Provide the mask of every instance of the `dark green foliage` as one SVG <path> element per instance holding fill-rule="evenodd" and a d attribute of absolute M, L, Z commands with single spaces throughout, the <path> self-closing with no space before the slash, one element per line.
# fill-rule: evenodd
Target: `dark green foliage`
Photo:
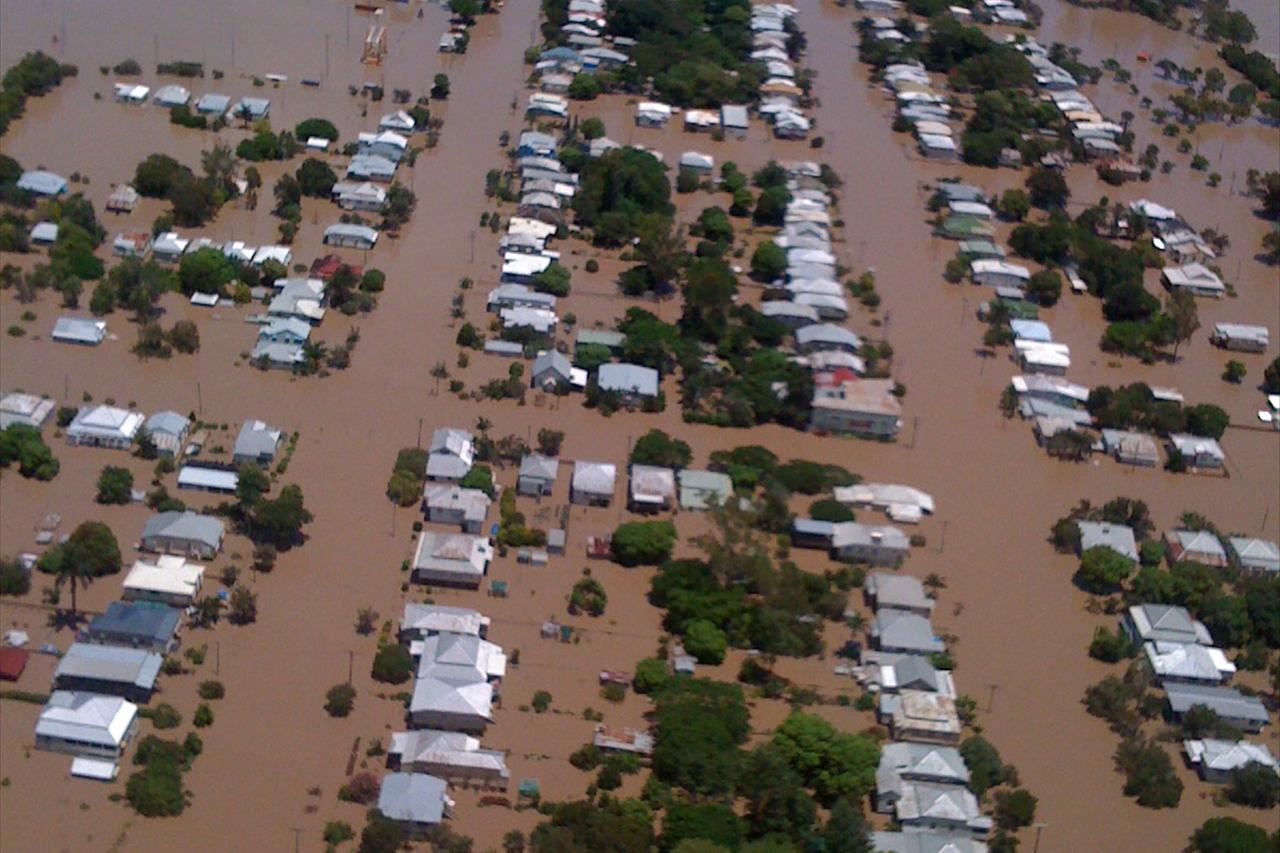
<path fill-rule="evenodd" d="M 659 848 L 666 853 L 673 850 L 685 839 L 702 839 L 712 842 L 730 850 L 736 850 L 741 845 L 745 834 L 743 822 L 729 805 L 714 802 L 698 803 L 688 803 L 676 802 L 668 809 L 663 824 L 663 831 L 659 841 Z"/>
<path fill-rule="evenodd" d="M 666 661 L 656 658 L 644 658 L 637 663 L 633 680 L 633 686 L 636 692 L 642 694 L 658 694 L 665 687 L 671 677 Z"/>
<path fill-rule="evenodd" d="M 18 560 L 4 558 L 0 558 L 0 595 L 23 596 L 30 590 L 30 572 L 26 570 Z"/>
<path fill-rule="evenodd" d="M 339 684 L 330 688 L 326 694 L 325 710 L 333 717 L 347 717 L 353 708 L 356 695 L 355 689 L 347 684 Z"/>
<path fill-rule="evenodd" d="M 1070 197 L 1070 190 L 1063 175 L 1058 170 L 1039 168 L 1032 171 L 1028 177 L 1026 183 L 1029 199 L 1032 205 L 1041 208 L 1060 208 L 1064 206 Z"/>
<path fill-rule="evenodd" d="M 1227 792 L 1228 799 L 1237 804 L 1259 809 L 1273 810 L 1280 801 L 1280 779 L 1273 769 L 1259 763 L 1253 762 L 1233 772 Z"/>
<path fill-rule="evenodd" d="M 1004 781 L 1005 767 L 996 747 L 980 735 L 972 735 L 964 740 L 959 746 L 959 750 L 970 772 L 969 788 L 980 799 L 986 791 Z"/>
<path fill-rule="evenodd" d="M 1087 591 L 1099 594 L 1105 594 L 1117 590 L 1134 569 L 1133 561 L 1106 546 L 1094 546 L 1083 553 L 1077 575 L 1077 580 L 1080 586 Z"/>
<path fill-rule="evenodd" d="M 294 137 L 304 142 L 309 138 L 320 137 L 336 142 L 340 136 L 336 127 L 330 120 L 319 118 L 308 118 L 297 124 L 294 130 Z"/>
<path fill-rule="evenodd" d="M 803 838 L 810 832 L 816 819 L 816 804 L 806 789 L 802 778 L 776 749 L 766 743 L 747 754 L 737 793 L 746 800 L 745 818 L 749 824 L 751 837 L 778 835 L 794 838 Z"/>
<path fill-rule="evenodd" d="M 86 521 L 77 527 L 66 542 L 47 551 L 43 554 L 37 564 L 40 571 L 51 574 L 58 574 L 65 565 L 79 566 L 90 578 L 119 573 L 122 564 L 120 548 L 114 534 L 107 525 L 96 521 Z"/>
<path fill-rule="evenodd" d="M 615 529 L 612 541 L 612 551 L 614 559 L 624 566 L 647 565 L 656 565 L 669 558 L 676 539 L 676 529 L 670 521 L 624 522 Z"/>
<path fill-rule="evenodd" d="M 1268 839 L 1266 831 L 1259 827 L 1245 823 L 1231 817 L 1215 817 L 1207 820 L 1192 834 L 1187 850 L 1191 853 L 1272 853 L 1274 846 Z"/>
<path fill-rule="evenodd" d="M 754 251 L 751 260 L 751 275 L 753 279 L 763 282 L 771 282 L 781 277 L 786 268 L 786 255 L 783 249 L 770 239 L 760 243 Z"/>
<path fill-rule="evenodd" d="M 1132 644 L 1125 633 L 1120 630 L 1110 631 L 1104 627 L 1098 627 L 1089 646 L 1089 656 L 1107 663 L 1115 663 L 1133 654 Z"/>
<path fill-rule="evenodd" d="M 727 640 L 724 633 L 711 621 L 704 619 L 694 619 L 684 625 L 684 643 L 686 651 L 695 657 L 699 663 L 716 665 L 722 662 L 727 648 Z"/>
<path fill-rule="evenodd" d="M 305 508 L 302 490 L 297 484 L 290 484 L 282 488 L 278 496 L 270 500 L 261 500 L 256 506 L 248 524 L 249 537 L 257 544 L 270 544 L 281 551 L 301 542 L 302 537 L 301 528 L 313 520 L 313 515 Z"/>
<path fill-rule="evenodd" d="M 648 853 L 654 840 L 651 816 L 646 809 L 625 808 L 627 801 L 610 800 L 599 805 L 589 801 L 578 801 L 557 804 L 551 809 L 548 820 L 541 823 L 530 833 L 529 844 L 530 853 L 597 853 L 602 850 L 617 853 Z"/>
<path fill-rule="evenodd" d="M 837 486 L 849 486 L 858 482 L 859 478 L 840 466 L 796 459 L 776 467 L 773 473 L 778 482 L 793 492 L 810 495 L 826 492 Z"/>
<path fill-rule="evenodd" d="M 661 430 L 655 428 L 650 430 L 638 439 L 632 449 L 629 463 L 672 468 L 686 468 L 692 460 L 692 453 L 688 444 L 682 440 L 673 438 Z"/>
<path fill-rule="evenodd" d="M 617 246 L 639 235 L 645 216 L 653 214 L 669 218 L 674 210 L 670 202 L 671 188 L 663 165 L 651 155 L 633 148 L 621 148 L 608 152 L 602 157 L 589 161 L 581 171 L 579 189 L 573 199 L 578 224 L 592 229 L 597 244 Z"/>
<path fill-rule="evenodd" d="M 1031 825 L 1034 820 L 1038 799 L 1024 789 L 1019 788 L 1009 791 L 1000 791 L 995 795 L 996 804 L 995 817 L 997 825 L 1002 829 L 1009 832 Z"/>
<path fill-rule="evenodd" d="M 333 185 L 337 182 L 338 177 L 330 165 L 325 161 L 312 157 L 307 157 L 296 171 L 296 177 L 301 193 L 306 196 L 326 199 L 330 197 Z"/>
<path fill-rule="evenodd" d="M 692 794 L 719 795 L 734 790 L 741 768 L 741 754 L 737 747 L 746 740 L 749 730 L 749 715 L 739 687 L 703 679 L 679 679 L 671 682 L 659 697 L 656 713 L 657 732 L 655 749 L 652 760 L 654 772 L 661 780 L 684 789 Z"/>
<path fill-rule="evenodd" d="M 223 252 L 214 248 L 204 248 L 184 256 L 179 264 L 178 279 L 182 292 L 186 295 L 197 293 L 217 293 L 224 294 L 224 288 L 236 278 L 236 268 Z"/>
<path fill-rule="evenodd" d="M 1220 439 L 1229 423 L 1230 417 L 1222 408 L 1211 404 L 1200 404 L 1188 407 L 1184 410 L 1187 431 L 1194 435 Z"/>
<path fill-rule="evenodd" d="M 459 487 L 477 489 L 484 492 L 491 498 L 495 496 L 496 492 L 491 469 L 486 465 L 474 465 L 459 482 Z"/>
<path fill-rule="evenodd" d="M 842 798 L 833 807 L 828 821 L 823 831 L 824 849 L 829 853 L 870 853 L 873 849 L 869 836 L 869 829 L 857 801 L 849 798 Z"/>
<path fill-rule="evenodd" d="M 407 649 L 399 643 L 390 643 L 378 651 L 373 661 L 372 676 L 377 681 L 392 684 L 401 684 L 405 682 L 413 675 L 414 667 L 413 661 Z"/>
<path fill-rule="evenodd" d="M 1178 777 L 1167 752 L 1155 742 L 1136 737 L 1124 739 L 1117 748 L 1115 755 L 1116 766 L 1126 777 L 1123 790 L 1125 795 L 1136 797 L 1138 804 L 1150 808 L 1171 808 L 1177 806 L 1183 790 L 1183 784 Z"/>
<path fill-rule="evenodd" d="M 822 717 L 795 711 L 776 729 L 772 743 L 784 761 L 798 773 L 820 802 L 829 805 L 842 798 L 857 799 L 873 789 L 880 750 L 875 741 L 865 735 L 840 732 Z"/>
<path fill-rule="evenodd" d="M 608 600 L 603 586 L 600 581 L 592 577 L 584 577 L 575 583 L 571 593 L 569 609 L 571 613 L 584 612 L 592 616 L 599 616 L 603 614 Z"/>
<path fill-rule="evenodd" d="M 76 66 L 59 62 L 41 51 L 35 51 L 26 54 L 6 71 L 0 83 L 0 135 L 4 134 L 10 123 L 22 115 L 26 99 L 31 96 L 41 96 L 53 90 L 64 78 L 77 76 L 78 70 Z"/>
<path fill-rule="evenodd" d="M 13 424 L 0 432 L 0 468 L 8 468 L 13 462 L 17 461 L 19 473 L 24 477 L 45 481 L 53 479 L 60 470 L 60 464 L 44 441 L 40 432 L 34 428 L 24 424 Z"/>
<path fill-rule="evenodd" d="M 138 743 L 133 764 L 142 766 L 142 770 L 133 773 L 126 784 L 125 797 L 134 810 L 146 817 L 175 816 L 183 812 L 188 802 L 188 796 L 183 787 L 183 773 L 198 750 L 189 751 L 176 741 L 163 740 L 149 734 Z M 198 740 L 187 744 L 194 747 Z"/>
<path fill-rule="evenodd" d="M 96 501 L 101 504 L 113 504 L 126 505 L 131 502 L 131 495 L 133 484 L 133 474 L 126 468 L 111 465 L 103 467 L 97 483 Z"/>
<path fill-rule="evenodd" d="M 809 517 L 819 520 L 835 522 L 845 522 L 854 520 L 855 516 L 852 510 L 840 502 L 830 498 L 823 498 L 812 503 L 809 510 Z"/>
<path fill-rule="evenodd" d="M 368 812 L 367 823 L 361 833 L 358 853 L 396 853 L 400 848 L 404 839 L 404 834 L 400 824 L 384 816 L 374 808 Z"/>

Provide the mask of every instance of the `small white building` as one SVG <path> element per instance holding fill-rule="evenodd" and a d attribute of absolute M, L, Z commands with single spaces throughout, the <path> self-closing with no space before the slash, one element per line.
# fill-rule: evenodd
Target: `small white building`
<path fill-rule="evenodd" d="M 123 582 L 122 599 L 126 601 L 148 601 L 183 607 L 193 604 L 199 595 L 203 580 L 204 566 L 189 562 L 181 555 L 160 555 L 153 563 L 137 560 Z"/>
<path fill-rule="evenodd" d="M 1200 263 L 1194 263 L 1178 267 L 1165 267 L 1162 271 L 1162 280 L 1169 290 L 1184 289 L 1196 296 L 1222 298 L 1226 293 L 1226 286 L 1218 275 Z"/>
<path fill-rule="evenodd" d="M 419 538 L 411 565 L 413 579 L 417 582 L 477 589 L 494 554 L 493 546 L 487 538 L 471 535 L 454 533 L 446 534 L 424 531 Z"/>
<path fill-rule="evenodd" d="M 0 398 L 0 431 L 14 425 L 24 425 L 38 430 L 42 428 L 55 409 L 55 403 L 52 399 L 18 392 L 12 392 Z"/>
<path fill-rule="evenodd" d="M 66 430 L 66 440 L 73 445 L 127 449 L 132 445 L 145 421 L 144 413 L 105 405 L 94 405 L 81 408 Z"/>
<path fill-rule="evenodd" d="M 37 749 L 81 756 L 92 756 L 113 759 L 118 758 L 137 731 L 137 705 L 122 698 L 77 691 L 55 690 L 38 717 L 35 732 L 35 745 Z"/>

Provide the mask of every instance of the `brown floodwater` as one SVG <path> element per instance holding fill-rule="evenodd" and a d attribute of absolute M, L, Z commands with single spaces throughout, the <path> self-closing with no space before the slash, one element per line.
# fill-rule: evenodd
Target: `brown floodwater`
<path fill-rule="evenodd" d="M 497 279 L 497 236 L 479 226 L 485 171 L 503 163 L 498 134 L 523 126 L 510 102 L 523 96 L 522 52 L 535 36 L 537 4 L 524 0 L 480 21 L 463 58 L 434 52 L 447 18 L 439 8 L 392 16 L 385 86 L 423 93 L 439 69 L 453 80 L 441 140 L 406 176 L 419 196 L 418 211 L 398 241 L 384 241 L 366 260 L 389 275 L 378 309 L 366 317 L 328 317 L 318 335 L 336 344 L 353 324 L 362 332 L 350 369 L 322 379 L 260 373 L 239 363 L 254 339 L 243 308 L 196 309 L 168 296 L 165 320 L 196 318 L 203 338 L 199 354 L 143 363 L 127 352 L 136 331 L 119 312 L 107 319 L 116 338 L 91 351 L 52 343 L 47 334 L 60 310 L 48 293 L 28 307 L 0 294 L 0 326 L 36 312 L 25 339 L 0 339 L 0 387 L 46 393 L 76 405 L 85 393 L 150 410 L 173 408 L 232 425 L 252 416 L 301 434 L 284 482 L 301 483 L 315 518 L 307 545 L 283 555 L 271 575 L 245 576 L 260 598 L 256 625 L 187 632 L 185 646 L 209 645 L 209 656 L 192 674 L 163 678 L 161 696 L 191 718 L 198 681 L 217 676 L 228 686 L 188 781 L 193 803 L 179 820 L 142 820 L 107 796 L 120 788 L 69 780 L 66 758 L 30 750 L 36 706 L 0 703 L 0 819 L 3 850 L 290 849 L 319 849 L 323 822 L 340 817 L 359 827 L 363 809 L 335 799 L 348 766 L 363 767 L 368 744 L 401 726 L 402 707 L 368 675 L 376 640 L 353 632 L 356 609 L 370 605 L 394 624 L 405 600 L 422 600 L 423 590 L 402 591 L 401 561 L 411 554 L 413 510 L 393 510 L 382 492 L 395 451 L 440 426 L 470 426 L 483 413 L 496 435 L 531 436 L 542 425 L 566 431 L 565 456 L 622 462 L 632 441 L 655 425 L 689 441 L 699 464 L 715 449 L 755 441 L 787 456 L 832 460 L 873 480 L 911 483 L 936 495 L 939 510 L 906 570 L 948 578 L 935 624 L 957 637 L 958 685 L 980 701 L 980 722 L 1039 799 L 1043 851 L 1180 849 L 1194 826 L 1217 813 L 1259 822 L 1259 814 L 1213 806 L 1208 788 L 1192 778 L 1178 809 L 1150 812 L 1123 798 L 1110 758 L 1116 738 L 1078 705 L 1083 689 L 1107 670 L 1084 653 L 1098 618 L 1069 581 L 1073 566 L 1045 543 L 1048 526 L 1080 498 L 1141 497 L 1163 527 L 1185 510 L 1204 512 L 1222 527 L 1280 538 L 1276 493 L 1280 464 L 1276 434 L 1233 428 L 1224 439 L 1231 478 L 1207 478 L 1049 461 L 1022 422 L 1003 420 L 995 402 L 1014 368 L 1005 358 L 979 359 L 981 328 L 972 313 L 988 291 L 941 280 L 952 246 L 929 236 L 923 183 L 956 173 L 994 190 L 1021 183 L 1022 175 L 922 163 L 890 128 L 890 106 L 856 62 L 851 9 L 801 2 L 825 149 L 768 140 L 758 125 L 746 142 L 715 142 L 703 135 L 634 129 L 625 98 L 604 98 L 575 112 L 604 117 L 612 138 L 662 149 L 669 163 L 689 148 L 754 169 L 773 157 L 822 159 L 844 177 L 842 260 L 853 268 L 874 267 L 884 302 L 878 314 L 895 349 L 895 374 L 908 388 L 904 437 L 896 446 L 818 437 L 772 427 L 737 432 L 682 424 L 670 381 L 667 412 L 603 417 L 570 400 L 475 404 L 437 390 L 429 368 L 441 360 L 471 388 L 506 371 L 507 362 L 478 355 L 458 369 L 450 301 L 464 275 L 478 282 L 465 298 L 469 320 L 484 323 L 483 292 Z M 315 114 L 333 119 L 346 139 L 372 126 L 391 103 L 362 105 L 346 88 L 370 77 L 357 63 L 366 20 L 342 8 L 290 1 L 265 7 L 237 0 L 216 10 L 206 5 L 113 4 L 45 3 L 0 5 L 0 64 L 36 46 L 80 64 L 81 76 L 29 105 L 0 146 L 25 165 L 90 176 L 86 192 L 98 206 L 147 154 L 160 150 L 194 166 L 211 135 L 172 127 L 161 110 L 116 105 L 96 67 L 133 56 L 144 64 L 187 57 L 227 70 L 226 80 L 198 82 L 193 91 L 270 95 L 277 128 Z M 592 733 L 584 708 L 602 710 L 609 725 L 641 725 L 647 703 L 633 696 L 615 707 L 598 696 L 598 669 L 629 669 L 658 645 L 660 614 L 643 599 L 651 571 L 593 563 L 610 597 L 604 617 L 567 616 L 565 598 L 584 567 L 585 537 L 612 529 L 627 514 L 618 502 L 609 509 L 570 508 L 568 555 L 539 568 L 499 558 L 490 575 L 511 584 L 509 598 L 435 589 L 434 600 L 478 607 L 493 617 L 490 639 L 520 653 L 485 745 L 509 750 L 513 779 L 536 777 L 549 799 L 579 796 L 591 779 L 565 761 Z M 1232 237 L 1224 268 L 1239 298 L 1201 305 L 1201 322 L 1274 320 L 1280 313 L 1275 273 L 1251 258 L 1265 226 L 1228 184 L 1211 190 L 1179 154 L 1175 173 L 1118 191 L 1101 185 L 1081 166 L 1070 172 L 1075 199 L 1150 197 Z M 1089 384 L 1147 381 L 1178 386 L 1190 401 L 1216 402 L 1251 427 L 1264 356 L 1243 355 L 1250 377 L 1239 387 L 1218 379 L 1225 358 L 1200 331 L 1175 365 L 1145 366 L 1099 354 L 1100 309 L 1092 298 L 1067 296 L 1044 317 L 1074 350 L 1073 380 Z M 34 528 L 48 511 L 62 514 L 64 531 L 90 517 L 110 522 L 130 559 L 146 510 L 94 505 L 93 484 L 103 464 L 127 464 L 143 484 L 151 467 L 114 453 L 56 444 L 63 472 L 50 484 L 0 477 L 0 553 L 34 549 Z M 1178 57 L 1201 48 L 1143 19 L 1053 4 L 1039 39 L 1082 44 L 1090 61 L 1121 53 L 1109 41 Z M 585 326 L 608 322 L 639 301 L 615 297 L 608 282 L 625 265 L 569 240 L 575 293 L 563 303 Z M 1206 157 L 1221 149 L 1224 176 L 1275 163 L 1275 134 L 1243 126 L 1201 130 Z M 492 848 L 509 828 L 531 829 L 538 815 L 479 805 L 477 792 L 458 790 L 456 828 Z M 232 207 L 199 233 L 260 243 L 273 240 L 276 224 L 263 203 L 256 212 Z M 21 602 L 0 604 L 0 621 L 66 647 L 71 635 L 48 626 L 36 589 Z M 851 690 L 827 660 L 781 662 L 779 671 L 830 696 Z M 308 201 L 294 254 L 309 263 L 337 209 Z M 359 696 L 350 718 L 333 720 L 322 711 L 324 690 L 346 679 L 350 664 Z M 521 506 L 533 524 L 551 526 L 568 499 L 564 471 L 554 497 Z M 107 577 L 79 597 L 83 608 L 99 610 L 118 595 L 118 579 Z M 580 640 L 566 645 L 538 638 L 548 617 L 576 626 Z M 782 702 L 758 700 L 752 725 L 764 733 L 787 713 Z M 870 726 L 870 715 L 827 705 L 820 712 L 850 731 Z M 129 217 L 106 217 L 108 232 L 150 223 L 158 208 L 146 204 Z M 234 537 L 212 568 L 246 564 L 250 546 Z M 678 198 L 682 219 L 728 198 L 701 194 Z M 1123 109 L 1120 87 L 1107 82 L 1089 90 L 1107 109 Z M 51 665 L 42 658 L 17 686 L 45 690 Z M 243 75 L 289 74 L 281 88 L 255 90 Z M 555 697 L 547 714 L 522 709 L 539 688 Z M 1171 151 L 1154 126 L 1140 117 L 1137 133 Z M 861 333 L 877 332 L 865 311 L 849 321 Z M 679 515 L 682 536 L 698 532 L 697 515 Z M 735 653 L 716 673 L 731 679 L 742 657 Z M 830 626 L 828 648 L 844 642 L 848 629 Z M 667 320 L 680 312 L 674 299 L 654 307 Z M 261 168 L 268 189 L 285 166 Z M 588 257 L 602 257 L 598 275 L 582 270 Z M 323 78 L 317 90 L 296 85 L 300 77 Z M 802 565 L 819 570 L 824 561 L 805 553 Z"/>

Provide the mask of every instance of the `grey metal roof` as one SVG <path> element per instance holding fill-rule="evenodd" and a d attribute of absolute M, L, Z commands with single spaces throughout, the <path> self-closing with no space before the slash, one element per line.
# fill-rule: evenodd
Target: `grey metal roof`
<path fill-rule="evenodd" d="M 118 748 L 137 715 L 137 706 L 121 698 L 79 691 L 55 690 L 40 713 L 36 726 L 36 736 L 91 744 L 112 749 Z"/>
<path fill-rule="evenodd" d="M 1077 521 L 1081 536 L 1081 550 L 1086 551 L 1094 547 L 1106 547 L 1135 561 L 1140 558 L 1133 529 L 1126 525 L 1103 522 Z"/>
<path fill-rule="evenodd" d="M 446 782 L 436 777 L 420 773 L 390 773 L 383 778 L 378 801 L 378 810 L 385 816 L 393 820 L 423 824 L 437 824 L 444 818 Z"/>
<path fill-rule="evenodd" d="M 1260 569 L 1273 572 L 1280 571 L 1280 547 L 1274 542 L 1258 538 L 1230 537 L 1230 544 L 1242 566 L 1252 569 Z"/>
<path fill-rule="evenodd" d="M 195 108 L 198 112 L 211 113 L 222 113 L 226 111 L 230 104 L 230 97 L 226 95 L 215 93 L 206 93 L 199 98 L 195 103 Z"/>
<path fill-rule="evenodd" d="M 190 511 L 169 511 L 152 515 L 144 526 L 141 537 L 143 541 L 157 536 L 196 541 L 215 549 L 220 548 L 225 534 L 225 527 L 222 521 L 215 517 Z"/>
<path fill-rule="evenodd" d="M 877 831 L 870 834 L 872 848 L 879 853 L 987 853 L 988 845 L 969 834 L 928 831 L 905 831 L 901 832 Z"/>
<path fill-rule="evenodd" d="M 1265 723 L 1268 719 L 1268 712 L 1260 700 L 1243 694 L 1235 688 L 1176 683 L 1168 683 L 1165 687 L 1171 709 L 1176 714 L 1182 714 L 1197 705 L 1205 706 L 1227 720 L 1245 720 Z"/>
<path fill-rule="evenodd" d="M 608 363 L 600 366 L 597 373 L 597 383 L 600 389 L 606 391 L 617 391 L 625 393 L 634 393 L 644 396 L 656 396 L 658 392 L 659 375 L 655 369 L 628 363 Z"/>
<path fill-rule="evenodd" d="M 1209 634 L 1202 624 L 1192 618 L 1190 614 L 1184 607 L 1161 604 L 1144 604 L 1129 607 L 1128 618 L 1141 640 L 1158 640 L 1189 643 L 1211 642 Z"/>
<path fill-rule="evenodd" d="M 805 346 L 818 343 L 832 343 L 851 347 L 855 349 L 859 348 L 861 344 L 860 340 L 856 334 L 843 327 L 830 324 L 813 324 L 798 329 L 795 334 L 798 344 Z"/>
<path fill-rule="evenodd" d="M 522 459 L 519 472 L 519 478 L 529 477 L 541 480 L 555 480 L 558 474 L 559 462 L 557 458 L 530 453 Z"/>
<path fill-rule="evenodd" d="M 556 377 L 564 381 L 568 381 L 571 375 L 572 367 L 571 363 L 566 356 L 555 350 L 551 349 L 543 352 L 534 360 L 531 373 L 534 381 L 540 381 L 547 372 L 555 373 Z"/>
<path fill-rule="evenodd" d="M 887 572 L 874 572 L 866 581 L 866 590 L 875 597 L 877 607 L 896 609 L 921 609 L 932 610 L 935 601 L 926 595 L 922 582 L 914 576 Z"/>
<path fill-rule="evenodd" d="M 878 639 L 881 648 L 910 650 L 926 654 L 945 652 L 945 644 L 937 637 L 929 620 L 922 616 L 904 611 L 882 609 L 877 611 L 871 625 L 871 634 Z"/>
<path fill-rule="evenodd" d="M 162 655 L 138 649 L 74 642 L 59 661 L 54 674 L 55 683 L 64 678 L 78 679 L 88 679 L 132 685 L 145 690 L 153 690 L 163 661 Z"/>
<path fill-rule="evenodd" d="M 57 340 L 96 345 L 105 337 L 105 322 L 86 318 L 62 316 L 58 318 L 52 332 L 52 337 Z"/>
<path fill-rule="evenodd" d="M 1226 553 L 1224 547 L 1218 537 L 1208 530 L 1194 531 L 1179 529 L 1171 532 L 1178 545 L 1191 554 L 1202 554 L 1226 560 Z"/>
<path fill-rule="evenodd" d="M 191 422 L 186 416 L 171 410 L 165 410 L 153 414 L 145 422 L 144 428 L 150 436 L 165 435 L 175 437 L 182 436 L 190 426 Z"/>
<path fill-rule="evenodd" d="M 274 457 L 276 451 L 282 436 L 279 430 L 271 427 L 264 422 L 255 420 L 251 420 L 244 423 L 237 437 L 234 447 L 234 456 L 263 457 Z"/>
<path fill-rule="evenodd" d="M 572 479 L 572 488 L 576 491 L 609 496 L 613 494 L 616 478 L 616 466 L 611 463 L 604 463 L 581 460 L 577 460 L 574 464 Z"/>

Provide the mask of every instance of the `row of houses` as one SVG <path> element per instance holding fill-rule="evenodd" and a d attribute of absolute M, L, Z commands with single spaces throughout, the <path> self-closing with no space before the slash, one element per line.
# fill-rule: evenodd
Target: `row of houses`
<path fill-rule="evenodd" d="M 751 60 L 764 66 L 765 78 L 759 87 L 760 99 L 757 112 L 770 125 L 774 137 L 781 139 L 805 139 L 812 128 L 813 122 L 804 109 L 805 89 L 798 84 L 798 75 L 793 59 L 795 24 L 798 11 L 795 6 L 784 3 L 766 3 L 752 6 L 750 24 L 752 32 Z M 737 135 L 745 136 L 747 115 L 746 107 L 726 107 L 721 110 L 722 128 L 726 136 Z"/>
<path fill-rule="evenodd" d="M 809 368 L 814 376 L 810 426 L 814 431 L 857 435 L 892 441 L 900 431 L 902 410 L 891 380 L 863 378 L 866 366 L 860 354 L 863 342 L 859 336 L 841 323 L 849 318 L 849 309 L 839 277 L 831 236 L 831 194 L 821 179 L 822 169 L 817 163 L 801 161 L 784 163 L 790 195 L 781 232 L 774 240 L 784 251 L 786 259 L 783 278 L 770 284 L 760 310 L 765 316 L 778 320 L 793 330 L 797 362 Z"/>
<path fill-rule="evenodd" d="M 203 115 L 224 116 L 229 120 L 248 118 L 253 122 L 269 117 L 271 104 L 270 99 L 258 97 L 244 96 L 232 103 L 231 96 L 209 91 L 192 101 L 193 95 L 186 87 L 176 84 L 169 84 L 157 88 L 153 96 L 151 87 L 138 83 L 114 83 L 113 96 L 117 102 L 133 105 L 141 105 L 151 101 L 154 105 L 167 109 L 188 106 L 195 112 Z"/>

